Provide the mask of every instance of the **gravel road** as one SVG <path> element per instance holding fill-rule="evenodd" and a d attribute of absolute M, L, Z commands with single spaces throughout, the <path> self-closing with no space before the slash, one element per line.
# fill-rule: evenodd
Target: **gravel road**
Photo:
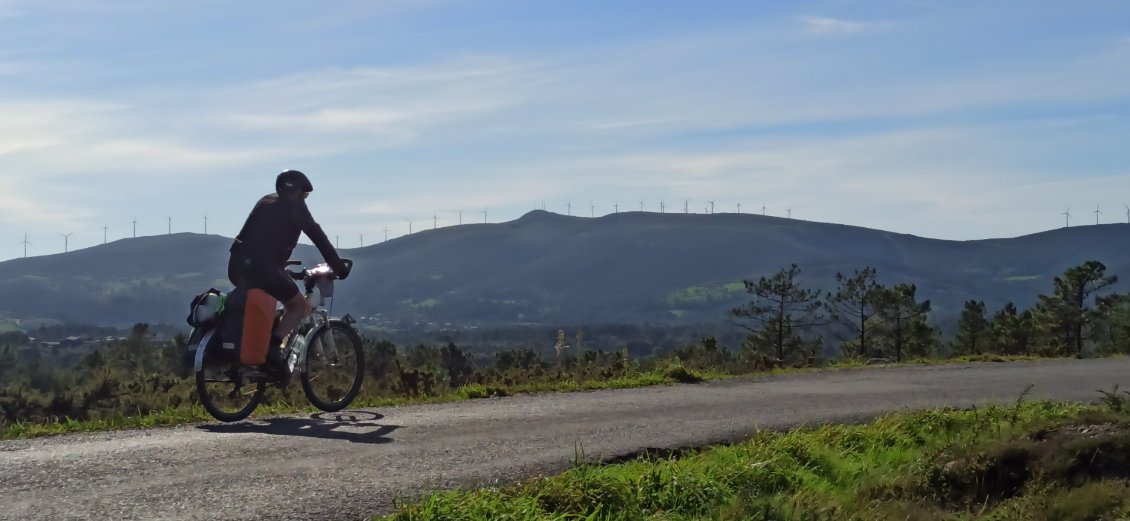
<path fill-rule="evenodd" d="M 854 369 L 641 389 L 533 395 L 445 404 L 354 410 L 341 413 L 269 418 L 235 424 L 204 423 L 173 428 L 76 435 L 0 442 L 0 520 L 44 519 L 362 519 L 371 514 L 389 512 L 396 498 L 410 498 L 428 490 L 497 483 L 561 471 L 572 462 L 579 446 L 589 458 L 616 458 L 650 448 L 685 447 L 740 440 L 758 428 L 784 428 L 806 423 L 858 421 L 890 410 L 1012 402 L 1032 383 L 1030 397 L 1092 402 L 1116 383 L 1130 389 L 1130 359 L 1098 359 Z"/>

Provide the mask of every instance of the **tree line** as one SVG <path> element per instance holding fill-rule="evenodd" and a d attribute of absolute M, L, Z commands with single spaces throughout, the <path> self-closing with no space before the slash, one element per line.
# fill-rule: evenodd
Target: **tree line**
<path fill-rule="evenodd" d="M 914 284 L 883 285 L 871 266 L 835 276 L 836 288 L 826 293 L 804 287 L 796 264 L 767 277 L 743 281 L 751 300 L 728 314 L 739 327 L 712 335 L 710 328 L 694 329 L 608 325 L 509 331 L 504 343 L 493 344 L 490 330 L 477 331 L 458 340 L 394 343 L 386 339 L 365 338 L 366 378 L 361 398 L 422 397 L 458 392 L 471 396 L 499 395 L 515 389 L 663 374 L 681 381 L 694 379 L 694 371 L 739 374 L 777 367 L 821 364 L 829 352 L 860 360 L 982 355 L 1076 356 L 1130 353 L 1130 295 L 1111 291 L 1116 279 L 1101 262 L 1089 261 L 1055 278 L 1050 291 L 1031 308 L 1022 310 L 1010 302 L 998 310 L 988 310 L 982 300 L 967 300 L 958 322 L 957 334 L 947 341 L 929 321 L 931 302 L 921 299 Z M 100 419 L 147 414 L 154 411 L 198 407 L 193 382 L 179 371 L 186 339 L 183 333 L 170 342 L 156 341 L 152 327 L 138 323 L 124 336 L 81 355 L 0 344 L 0 427 L 17 422 Z M 284 391 L 270 390 L 272 399 L 303 404 L 297 385 Z M 8 334 L 6 340 L 26 339 L 26 335 Z"/>
<path fill-rule="evenodd" d="M 990 313 L 983 300 L 966 300 L 959 319 L 957 335 L 946 343 L 939 330 L 928 322 L 932 303 L 919 298 L 915 284 L 899 283 L 888 286 L 879 282 L 873 266 L 855 270 L 850 274 L 836 273 L 834 290 L 826 293 L 803 286 L 800 269 L 795 263 L 768 277 L 742 281 L 752 300 L 730 313 L 748 333 L 741 350 L 760 354 L 787 365 L 817 358 L 827 344 L 837 346 L 844 357 L 901 361 L 910 358 L 989 354 L 1049 356 L 1081 356 L 1089 349 L 1101 354 L 1130 352 L 1130 293 L 1122 294 L 1111 291 L 1118 277 L 1107 274 L 1105 264 L 1092 260 L 1069 269 L 1054 279 L 1050 294 L 1039 294 L 1036 306 L 1021 311 L 1011 302 Z"/>

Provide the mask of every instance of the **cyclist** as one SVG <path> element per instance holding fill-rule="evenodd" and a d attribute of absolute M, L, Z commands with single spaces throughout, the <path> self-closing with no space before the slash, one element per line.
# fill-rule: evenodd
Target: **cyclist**
<path fill-rule="evenodd" d="M 234 285 L 248 289 L 258 288 L 284 304 L 285 310 L 271 336 L 266 366 L 282 381 L 289 377 L 288 365 L 281 348 L 283 337 L 291 332 L 309 309 L 309 305 L 286 270 L 286 264 L 302 233 L 310 239 L 338 278 L 345 279 L 351 269 L 343 262 L 320 226 L 313 218 L 305 202 L 313 187 L 306 175 L 296 170 L 286 170 L 277 175 L 274 193 L 264 196 L 257 202 L 230 248 L 228 275 Z"/>

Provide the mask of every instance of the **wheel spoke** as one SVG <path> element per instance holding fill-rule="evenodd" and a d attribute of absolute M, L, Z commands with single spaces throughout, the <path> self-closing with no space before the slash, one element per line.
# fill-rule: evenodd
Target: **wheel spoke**
<path fill-rule="evenodd" d="M 260 382 L 251 382 L 241 372 L 238 366 L 228 365 L 219 367 L 206 367 L 197 373 L 197 392 L 201 403 L 211 415 L 222 421 L 238 421 L 249 415 L 258 404 L 266 385 Z"/>
<path fill-rule="evenodd" d="M 308 397 L 314 405 L 324 410 L 335 411 L 345 407 L 354 399 L 359 389 L 363 372 L 363 354 L 359 338 L 353 330 L 340 323 L 334 323 L 321 331 L 312 339 L 307 355 L 305 369 L 301 376 L 304 389 Z"/>

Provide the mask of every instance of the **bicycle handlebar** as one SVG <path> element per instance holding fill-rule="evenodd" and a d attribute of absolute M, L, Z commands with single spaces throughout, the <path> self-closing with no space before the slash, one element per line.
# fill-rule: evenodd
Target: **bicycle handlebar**
<path fill-rule="evenodd" d="M 293 280 L 305 280 L 312 276 L 330 276 L 337 278 L 332 269 L 327 266 L 324 262 L 311 268 L 307 268 L 297 272 L 287 270 Z M 344 258 L 340 260 L 346 265 L 349 270 L 352 270 L 354 263 L 352 259 Z M 287 265 L 300 265 L 303 263 L 299 260 L 288 260 Z"/>

